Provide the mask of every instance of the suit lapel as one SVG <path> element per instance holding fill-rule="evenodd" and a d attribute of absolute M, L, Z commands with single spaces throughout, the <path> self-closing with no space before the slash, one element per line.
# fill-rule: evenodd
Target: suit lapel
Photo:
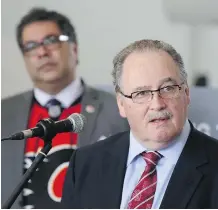
<path fill-rule="evenodd" d="M 203 177 L 203 174 L 198 171 L 197 167 L 201 166 L 207 162 L 206 154 L 205 153 L 203 143 L 195 130 L 191 124 L 191 131 L 186 144 L 176 165 L 173 173 L 170 180 L 163 199 L 160 208 L 183 208 L 181 209 L 187 208 L 188 203 L 192 195 L 196 189 L 199 183 Z"/>
<path fill-rule="evenodd" d="M 126 164 L 128 155 L 129 145 L 129 132 L 125 132 L 117 141 L 113 147 L 113 149 L 109 148 L 108 149 L 105 153 L 104 157 L 102 160 L 102 181 L 100 178 L 99 182 L 101 185 L 99 192 L 99 206 L 103 206 L 105 208 L 111 209 L 115 208 L 119 210 L 121 201 L 122 195 L 123 184 L 126 170 Z"/>
<path fill-rule="evenodd" d="M 80 147 L 88 144 L 91 142 L 90 139 L 94 128 L 96 123 L 95 122 L 98 115 L 101 103 L 98 99 L 98 93 L 97 91 L 93 89 L 88 87 L 84 84 L 85 89 L 84 94 L 82 100 L 82 111 L 81 113 L 85 116 L 87 120 L 87 124 L 85 127 L 84 131 L 79 134 L 78 139 L 78 147 Z"/>

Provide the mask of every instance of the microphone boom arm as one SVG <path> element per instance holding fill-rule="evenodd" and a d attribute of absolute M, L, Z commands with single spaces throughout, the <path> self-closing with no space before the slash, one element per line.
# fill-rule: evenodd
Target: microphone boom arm
<path fill-rule="evenodd" d="M 55 130 L 55 125 L 54 121 L 49 119 L 45 119 L 40 121 L 39 124 L 47 131 L 42 139 L 44 140 L 44 146 L 37 156 L 36 157 L 31 165 L 26 172 L 22 178 L 22 179 L 9 198 L 4 204 L 2 207 L 2 209 L 7 209 L 11 208 L 11 207 L 23 189 L 25 185 L 32 176 L 38 167 L 41 162 L 42 164 L 43 159 L 45 158 L 52 147 L 52 140 L 55 136 L 57 134 Z"/>

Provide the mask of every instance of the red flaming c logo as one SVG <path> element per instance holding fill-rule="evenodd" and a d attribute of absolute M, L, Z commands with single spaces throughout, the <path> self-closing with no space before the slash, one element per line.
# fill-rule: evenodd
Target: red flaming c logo
<path fill-rule="evenodd" d="M 52 174 L 48 182 L 48 188 L 47 188 L 49 196 L 50 196 L 54 201 L 59 202 L 61 201 L 62 193 L 64 182 L 64 181 L 66 174 L 68 168 L 69 162 L 65 162 L 58 166 L 56 169 Z"/>

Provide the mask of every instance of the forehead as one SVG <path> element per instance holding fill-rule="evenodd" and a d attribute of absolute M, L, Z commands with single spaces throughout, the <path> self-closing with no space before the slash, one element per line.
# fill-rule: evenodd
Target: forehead
<path fill-rule="evenodd" d="M 135 88 L 136 84 L 138 86 L 155 86 L 159 83 L 158 82 L 166 78 L 172 78 L 177 81 L 179 81 L 179 69 L 178 67 L 172 58 L 169 54 L 163 51 L 147 51 L 143 52 L 135 52 L 130 54 L 125 60 L 123 64 L 123 69 L 122 80 L 124 87 L 125 85 L 131 88 Z"/>
<path fill-rule="evenodd" d="M 60 34 L 61 32 L 58 26 L 55 22 L 51 21 L 38 21 L 29 24 L 24 27 L 22 34 L 22 38 L 23 42 L 30 41 L 40 41 L 45 37 L 48 35 L 53 34 Z"/>

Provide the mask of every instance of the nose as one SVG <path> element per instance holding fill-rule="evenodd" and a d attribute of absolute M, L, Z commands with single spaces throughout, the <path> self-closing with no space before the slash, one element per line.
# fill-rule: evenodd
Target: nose
<path fill-rule="evenodd" d="M 158 92 L 153 92 L 153 96 L 150 102 L 150 109 L 157 111 L 158 111 L 162 110 L 166 108 L 166 104 L 162 98 L 160 97 Z"/>
<path fill-rule="evenodd" d="M 36 52 L 35 52 L 38 57 L 43 57 L 48 55 L 48 51 L 45 46 L 41 45 L 43 46 L 39 46 L 36 50 Z"/>

